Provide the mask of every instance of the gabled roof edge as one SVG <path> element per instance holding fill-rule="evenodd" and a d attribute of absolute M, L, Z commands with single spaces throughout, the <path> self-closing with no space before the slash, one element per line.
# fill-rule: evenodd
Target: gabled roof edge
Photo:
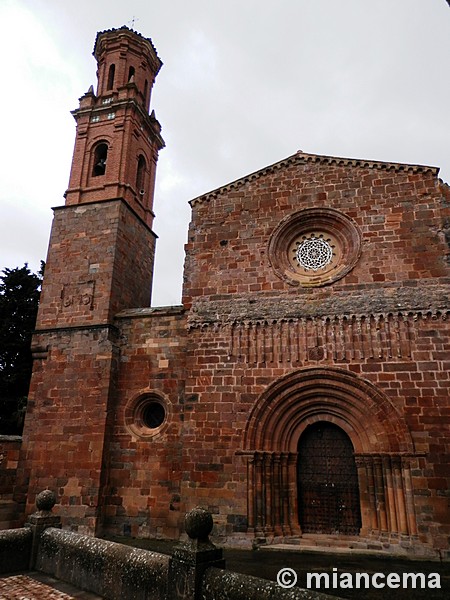
<path fill-rule="evenodd" d="M 309 154 L 299 151 L 298 152 L 284 159 L 245 176 L 190 200 L 189 203 L 192 207 L 196 203 L 207 202 L 225 192 L 239 187 L 250 181 L 257 179 L 262 176 L 283 167 L 300 162 L 304 163 L 309 162 L 347 166 L 362 167 L 377 169 L 400 171 L 429 172 L 436 176 L 439 172 L 439 167 L 412 164 L 377 161 L 361 159 L 355 159 L 322 155 Z"/>

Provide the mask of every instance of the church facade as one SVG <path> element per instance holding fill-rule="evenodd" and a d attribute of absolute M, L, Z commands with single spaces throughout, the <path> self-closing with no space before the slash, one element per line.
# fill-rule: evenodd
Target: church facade
<path fill-rule="evenodd" d="M 45 487 L 55 491 L 64 525 L 83 532 L 178 539 L 186 511 L 200 504 L 213 512 L 216 538 L 234 544 L 331 539 L 394 553 L 445 554 L 449 548 L 450 409 L 449 388 L 450 191 L 433 167 L 319 156 L 300 152 L 191 201 L 192 217 L 187 240 L 182 305 L 162 308 L 149 308 L 154 258 L 153 199 L 157 156 L 164 144 L 159 123 L 149 111 L 152 87 L 161 63 L 150 40 L 124 27 L 98 33 L 93 53 L 98 63 L 98 90 L 89 89 L 74 112 L 77 129 L 72 169 L 64 207 L 56 207 L 33 349 L 35 362 L 15 485 L 15 499 L 25 514 L 32 512 L 35 495 Z"/>

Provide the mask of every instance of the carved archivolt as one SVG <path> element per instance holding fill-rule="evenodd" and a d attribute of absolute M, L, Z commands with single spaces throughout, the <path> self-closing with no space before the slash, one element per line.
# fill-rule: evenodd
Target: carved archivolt
<path fill-rule="evenodd" d="M 342 428 L 349 436 L 357 453 L 384 453 L 401 452 L 414 453 L 414 447 L 410 432 L 404 420 L 386 396 L 371 383 L 346 370 L 334 368 L 307 368 L 293 372 L 277 380 L 265 390 L 256 403 L 251 413 L 246 426 L 244 448 L 250 450 L 284 452 L 296 452 L 299 438 L 307 426 L 318 421 L 332 422 Z"/>
<path fill-rule="evenodd" d="M 404 420 L 387 398 L 371 384 L 351 373 L 335 368 L 326 369 L 316 368 L 296 371 L 274 382 L 258 399 L 248 419 L 242 453 L 247 458 L 248 478 L 248 515 L 249 529 L 257 536 L 267 537 L 301 535 L 301 524 L 299 520 L 297 484 L 298 442 L 307 426 L 317 422 L 331 422 L 346 431 L 353 444 L 357 466 L 362 524 L 360 534 L 367 537 L 386 536 L 396 542 L 399 536 L 417 536 L 411 468 L 417 460 L 411 435 Z"/>

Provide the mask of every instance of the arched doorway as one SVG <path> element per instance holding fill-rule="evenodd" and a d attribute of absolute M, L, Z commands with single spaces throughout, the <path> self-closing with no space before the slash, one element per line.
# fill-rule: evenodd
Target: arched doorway
<path fill-rule="evenodd" d="M 261 395 L 253 407 L 246 427 L 243 453 L 247 458 L 248 529 L 258 537 L 301 536 L 304 532 L 300 505 L 304 503 L 298 493 L 298 456 L 309 429 L 321 425 L 340 431 L 350 445 L 346 451 L 356 465 L 358 490 L 352 497 L 358 498 L 356 509 L 352 511 L 359 516 L 350 526 L 339 521 L 337 529 L 342 536 L 345 531 L 359 534 L 364 537 L 386 535 L 417 535 L 417 529 L 413 489 L 411 460 L 415 460 L 414 444 L 406 423 L 386 396 L 372 384 L 350 372 L 332 367 L 297 370 L 273 382 Z M 331 442 L 333 459 L 336 445 Z M 348 498 L 342 503 L 347 507 Z"/>
<path fill-rule="evenodd" d="M 328 422 L 318 422 L 306 428 L 299 441 L 297 467 L 299 520 L 303 533 L 358 535 L 361 527 L 361 519 L 358 477 L 352 442 L 349 437 L 340 427 Z"/>

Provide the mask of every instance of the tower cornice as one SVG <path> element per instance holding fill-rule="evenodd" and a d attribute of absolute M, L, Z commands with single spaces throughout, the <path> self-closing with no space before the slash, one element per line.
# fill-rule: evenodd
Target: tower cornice
<path fill-rule="evenodd" d="M 140 48 L 145 48 L 156 76 L 163 64 L 157 53 L 156 49 L 150 38 L 146 38 L 139 33 L 125 26 L 118 28 L 114 28 L 98 32 L 94 46 L 93 53 L 94 57 L 98 60 L 105 47 L 107 41 L 113 42 L 117 44 L 126 39 L 138 42 Z"/>
<path fill-rule="evenodd" d="M 127 111 L 127 108 L 131 108 L 137 112 L 142 119 L 143 123 L 148 128 L 157 144 L 158 150 L 165 148 L 165 142 L 161 135 L 161 125 L 153 113 L 149 115 L 133 97 L 121 100 L 113 100 L 107 104 L 84 106 L 81 105 L 80 107 L 71 111 L 71 113 L 77 123 L 79 122 L 80 118 L 87 116 L 90 120 L 94 115 L 104 115 L 119 110 Z M 87 96 L 80 97 L 80 104 L 82 104 L 81 100 Z M 98 99 L 94 96 L 95 100 Z"/>

